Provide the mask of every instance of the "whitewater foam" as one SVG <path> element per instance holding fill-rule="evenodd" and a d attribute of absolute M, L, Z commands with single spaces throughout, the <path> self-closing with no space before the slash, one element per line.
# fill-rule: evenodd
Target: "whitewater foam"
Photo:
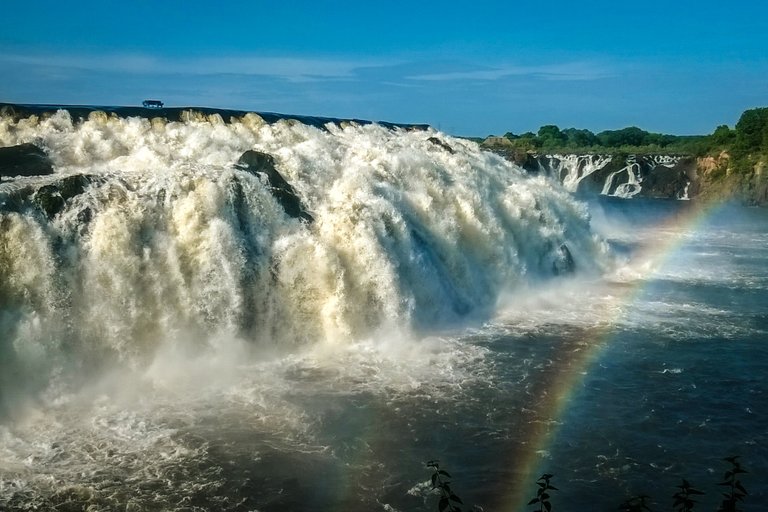
<path fill-rule="evenodd" d="M 502 291 L 550 280 L 566 245 L 580 273 L 600 271 L 607 262 L 605 245 L 590 231 L 586 207 L 543 177 L 531 177 L 519 168 L 469 142 L 431 130 L 416 131 L 350 123 L 328 124 L 323 129 L 287 120 L 269 124 L 253 113 L 224 124 L 220 116 L 187 114 L 181 122 L 117 117 L 95 111 L 78 123 L 64 110 L 48 116 L 0 119 L 0 144 L 34 143 L 44 148 L 54 163 L 54 176 L 11 180 L 0 184 L 2 239 L 0 247 L 0 302 L 5 312 L 0 322 L 9 355 L 4 370 L 26 368 L 22 382 L 39 391 L 63 388 L 69 374 L 79 383 L 105 368 L 120 367 L 142 372 L 157 383 L 188 372 L 152 364 L 157 358 L 186 360 L 181 354 L 202 355 L 225 365 L 251 357 L 255 346 L 288 352 L 295 346 L 340 345 L 382 335 L 411 339 L 411 334 L 490 317 Z M 268 153 L 314 217 L 312 224 L 288 217 L 261 176 L 233 165 L 247 149 Z M 69 176 L 83 176 L 75 187 L 61 180 Z"/>

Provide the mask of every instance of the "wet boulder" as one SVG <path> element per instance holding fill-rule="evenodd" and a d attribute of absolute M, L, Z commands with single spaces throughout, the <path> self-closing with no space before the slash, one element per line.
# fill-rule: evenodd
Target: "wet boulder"
<path fill-rule="evenodd" d="M 31 143 L 26 143 L 20 145 L 0 148 L 0 178 L 5 177 L 46 175 L 54 173 L 53 166 L 50 159 L 42 149 Z"/>
<path fill-rule="evenodd" d="M 429 142 L 443 149 L 449 153 L 452 154 L 455 152 L 453 148 L 448 144 L 442 140 L 436 137 L 432 136 L 427 139 L 428 141 Z"/>
<path fill-rule="evenodd" d="M 306 210 L 292 185 L 286 181 L 276 168 L 274 159 L 271 155 L 261 152 L 253 150 L 247 150 L 239 159 L 235 167 L 252 174 L 265 176 L 271 193 L 280 204 L 288 215 L 294 218 L 298 218 L 310 223 L 314 220 L 313 218 Z"/>
<path fill-rule="evenodd" d="M 38 188 L 34 195 L 34 201 L 43 211 L 49 219 L 52 218 L 63 210 L 70 199 L 83 193 L 93 180 L 93 176 L 83 175 L 72 175 L 64 178 L 53 184 L 46 185 Z"/>

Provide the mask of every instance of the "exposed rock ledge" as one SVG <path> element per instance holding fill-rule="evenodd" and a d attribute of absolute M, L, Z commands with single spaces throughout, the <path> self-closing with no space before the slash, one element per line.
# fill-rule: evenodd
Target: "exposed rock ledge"
<path fill-rule="evenodd" d="M 688 191 L 690 184 L 695 178 L 695 160 L 689 157 L 658 155 L 568 155 L 554 154 L 550 155 L 520 154 L 512 156 L 513 161 L 531 173 L 545 174 L 559 181 L 572 192 L 585 196 L 600 194 L 625 198 L 638 197 L 673 199 L 689 199 Z"/>
<path fill-rule="evenodd" d="M 307 222 L 311 223 L 315 220 L 306 210 L 293 187 L 284 178 L 276 168 L 275 161 L 271 155 L 253 150 L 249 150 L 242 154 L 237 163 L 236 167 L 252 174 L 265 176 L 271 192 L 275 198 L 281 205 L 287 214 L 292 217 L 301 219 Z"/>
<path fill-rule="evenodd" d="M 25 176 L 48 175 L 54 172 L 52 163 L 45 151 L 33 144 L 29 143 L 25 143 L 20 145 L 0 148 L 0 178 L 5 177 Z"/>

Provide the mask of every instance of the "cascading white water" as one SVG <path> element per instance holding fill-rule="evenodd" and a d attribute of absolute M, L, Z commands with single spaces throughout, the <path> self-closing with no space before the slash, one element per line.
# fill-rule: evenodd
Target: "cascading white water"
<path fill-rule="evenodd" d="M 534 460 L 558 473 L 562 497 L 579 510 L 616 508 L 625 491 L 655 482 L 651 495 L 662 496 L 674 476 L 662 468 L 699 467 L 701 481 L 734 446 L 744 447 L 757 474 L 766 465 L 748 449 L 761 443 L 766 417 L 760 406 L 765 343 L 765 213 L 754 209 L 720 210 L 700 229 L 689 231 L 690 203 L 604 200 L 589 204 L 594 219 L 551 177 L 533 176 L 467 142 L 438 132 L 338 123 L 316 128 L 288 120 L 267 124 L 253 114 L 230 123 L 189 113 L 180 123 L 95 115 L 80 124 L 62 112 L 42 119 L 0 118 L 0 147 L 31 143 L 46 150 L 55 167 L 54 175 L 10 178 L 0 153 L 0 491 L 1 510 L 264 510 L 418 510 L 437 504 L 423 461 L 436 456 L 455 476 L 464 503 L 495 510 L 513 506 L 515 489 L 530 489 L 537 472 L 525 468 Z M 296 214 L 269 168 L 271 164 L 286 179 L 307 215 Z M 591 190 L 624 163 L 614 162 L 581 182 Z M 622 264 L 603 273 L 612 257 L 589 227 L 606 234 Z M 765 486 L 749 486 L 756 503 L 766 496 Z M 661 250 L 684 238 L 687 242 L 673 253 Z"/>
<path fill-rule="evenodd" d="M 542 174 L 549 175 L 560 181 L 569 192 L 576 192 L 581 181 L 595 172 L 599 170 L 612 161 L 612 156 L 608 155 L 585 155 L 569 154 L 565 155 L 557 154 L 543 156 L 548 161 L 546 166 L 539 161 L 539 170 Z"/>
<path fill-rule="evenodd" d="M 644 179 L 659 169 L 664 169 L 658 175 L 668 177 L 675 171 L 670 170 L 680 165 L 686 160 L 681 156 L 659 155 L 630 155 L 623 157 L 621 161 L 617 160 L 615 155 L 550 154 L 535 156 L 535 166 L 530 166 L 529 169 L 549 177 L 563 184 L 565 188 L 572 192 L 583 192 L 592 186 L 594 193 L 628 199 L 640 195 L 644 188 L 648 188 L 645 195 L 664 197 L 669 195 L 668 190 L 653 190 L 653 187 L 645 187 Z M 678 192 L 670 196 L 678 199 L 687 197 L 688 180 L 682 185 L 677 185 Z"/>
<path fill-rule="evenodd" d="M 222 335 L 257 345 L 290 346 L 299 344 L 340 343 L 396 328 L 408 332 L 441 328 L 467 318 L 487 318 L 501 291 L 552 277 L 566 246 L 580 272 L 598 269 L 604 260 L 604 244 L 590 232 L 586 208 L 543 177 L 530 177 L 518 167 L 479 149 L 476 144 L 429 130 L 388 129 L 378 125 L 328 124 L 325 130 L 286 120 L 269 125 L 253 113 L 225 125 L 220 117 L 189 114 L 185 122 L 122 118 L 95 112 L 83 123 L 74 123 L 65 110 L 50 117 L 0 120 L 0 146 L 32 142 L 47 149 L 57 173 L 47 177 L 19 178 L 0 185 L 0 325 L 4 371 L 22 372 L 21 384 L 36 380 L 42 389 L 67 365 L 89 371 L 108 360 L 125 367 L 142 368 L 158 351 L 173 345 L 194 351 Z M 281 174 L 289 181 L 316 221 L 304 222 L 287 215 L 261 176 L 232 166 L 243 152 L 252 149 L 272 155 Z M 43 186 L 61 187 L 65 176 L 86 176 L 81 192 L 67 195 L 62 207 L 49 216 L 40 207 Z M 450 147 L 437 146 L 429 137 L 441 137 Z"/>

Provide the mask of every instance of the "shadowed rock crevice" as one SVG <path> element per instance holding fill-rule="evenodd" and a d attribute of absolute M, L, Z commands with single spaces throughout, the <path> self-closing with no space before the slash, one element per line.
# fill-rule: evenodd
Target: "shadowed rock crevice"
<path fill-rule="evenodd" d="M 46 185 L 38 189 L 34 196 L 35 203 L 43 210 L 48 218 L 52 218 L 63 210 L 67 202 L 71 199 L 83 193 L 88 186 L 93 182 L 94 177 L 87 175 L 73 175 L 64 178 L 55 184 Z"/>
<path fill-rule="evenodd" d="M 268 154 L 253 150 L 250 150 L 243 153 L 234 167 L 255 175 L 262 175 L 266 177 L 268 186 L 272 194 L 290 217 L 301 219 L 311 224 L 314 219 L 306 210 L 292 185 L 286 181 L 276 168 L 274 158 Z"/>

